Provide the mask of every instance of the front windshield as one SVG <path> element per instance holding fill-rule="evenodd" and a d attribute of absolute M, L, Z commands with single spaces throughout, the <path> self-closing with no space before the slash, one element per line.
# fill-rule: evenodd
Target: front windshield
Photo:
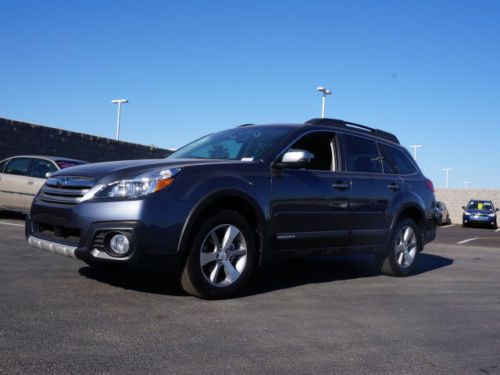
<path fill-rule="evenodd" d="M 211 134 L 195 141 L 183 147 L 166 158 L 169 159 L 216 159 L 235 160 L 250 161 L 259 159 L 290 131 L 286 128 L 243 127 Z"/>
<path fill-rule="evenodd" d="M 467 207 L 468 210 L 493 210 L 493 206 L 492 202 L 488 201 L 470 201 Z"/>

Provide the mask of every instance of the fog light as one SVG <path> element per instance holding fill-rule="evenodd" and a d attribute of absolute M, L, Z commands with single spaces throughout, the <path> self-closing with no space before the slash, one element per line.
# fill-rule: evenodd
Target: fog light
<path fill-rule="evenodd" d="M 111 239 L 109 245 L 112 251 L 118 255 L 122 256 L 124 255 L 129 251 L 130 245 L 129 239 L 125 235 L 121 234 L 116 234 L 111 237 Z"/>

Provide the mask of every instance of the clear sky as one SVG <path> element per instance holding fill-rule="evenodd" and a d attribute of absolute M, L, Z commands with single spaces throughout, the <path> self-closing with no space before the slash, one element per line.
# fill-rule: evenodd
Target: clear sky
<path fill-rule="evenodd" d="M 472 181 L 472 187 L 500 188 L 500 1 L 419 0 L 415 1 L 291 1 L 207 1 L 95 1 L 87 0 L 41 1 L 1 0 L 0 8 L 0 116 L 114 138 L 116 108 L 109 100 L 126 97 L 122 120 L 122 139 L 162 147 L 177 147 L 204 134 L 245 123 L 301 122 L 320 115 L 321 98 L 315 87 L 322 84 L 334 91 L 327 101 L 327 116 L 361 123 L 396 133 L 403 145 L 424 144 L 418 155 L 419 165 L 438 187 L 444 186 L 444 167 L 451 167 L 450 187 L 463 187 L 462 181 Z"/>

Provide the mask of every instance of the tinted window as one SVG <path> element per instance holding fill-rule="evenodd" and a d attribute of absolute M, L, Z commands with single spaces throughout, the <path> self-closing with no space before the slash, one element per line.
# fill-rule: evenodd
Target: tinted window
<path fill-rule="evenodd" d="M 385 173 L 404 174 L 412 174 L 416 172 L 416 168 L 408 156 L 401 150 L 394 147 L 389 146 L 382 144 L 378 144 L 382 152 L 384 161 L 384 169 Z"/>
<path fill-rule="evenodd" d="M 309 165 L 306 169 L 313 170 L 334 170 L 335 168 L 333 161 L 332 154 L 333 147 L 332 146 L 333 135 L 330 133 L 325 133 L 319 132 L 306 135 L 295 143 L 290 149 L 298 149 L 308 151 L 314 155 L 314 157 Z"/>
<path fill-rule="evenodd" d="M 11 159 L 9 163 L 7 164 L 5 168 L 4 173 L 9 174 L 25 176 L 29 175 L 32 159 L 26 158 L 13 158 L 15 159 Z"/>
<path fill-rule="evenodd" d="M 344 154 L 347 171 L 355 172 L 382 173 L 382 163 L 376 143 L 370 140 L 354 136 L 344 135 L 343 138 Z"/>
<path fill-rule="evenodd" d="M 47 173 L 57 171 L 57 169 L 54 164 L 49 161 L 41 159 L 37 159 L 36 161 L 35 159 L 32 169 L 32 176 L 37 178 L 41 178 L 45 179 Z"/>
<path fill-rule="evenodd" d="M 86 164 L 86 162 L 82 162 L 71 160 L 57 160 L 56 163 L 60 169 L 63 169 L 79 165 Z"/>
<path fill-rule="evenodd" d="M 0 163 L 0 173 L 2 173 L 5 166 L 9 160 L 5 160 L 1 162 Z"/>

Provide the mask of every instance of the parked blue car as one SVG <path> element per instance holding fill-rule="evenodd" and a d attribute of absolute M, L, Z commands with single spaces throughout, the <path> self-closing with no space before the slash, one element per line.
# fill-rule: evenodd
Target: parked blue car
<path fill-rule="evenodd" d="M 461 207 L 464 209 L 463 218 L 463 226 L 466 226 L 476 224 L 497 228 L 497 212 L 500 210 L 497 208 L 495 209 L 492 201 L 486 200 L 470 200 L 466 207 Z"/>

